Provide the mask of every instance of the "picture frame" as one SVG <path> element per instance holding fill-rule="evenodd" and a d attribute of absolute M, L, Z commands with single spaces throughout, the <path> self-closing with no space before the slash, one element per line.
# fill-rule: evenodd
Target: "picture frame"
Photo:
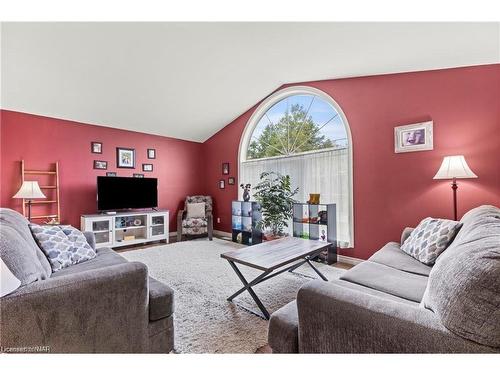
<path fill-rule="evenodd" d="M 219 182 L 219 188 L 221 189 L 225 189 L 225 180 L 223 179 L 222 178 Z"/>
<path fill-rule="evenodd" d="M 106 176 L 111 177 L 117 177 L 117 173 L 115 172 L 106 172 Z"/>
<path fill-rule="evenodd" d="M 227 161 L 226 163 L 222 163 L 222 174 L 225 175 L 229 175 L 230 169 L 230 165 Z"/>
<path fill-rule="evenodd" d="M 133 177 L 138 178 L 144 178 L 144 174 L 136 173 L 135 174 L 134 172 Z"/>
<path fill-rule="evenodd" d="M 103 146 L 102 142 L 91 141 L 91 153 L 98 154 L 102 154 L 102 146 Z"/>
<path fill-rule="evenodd" d="M 235 177 L 229 177 L 228 180 L 228 185 L 235 185 Z"/>
<path fill-rule="evenodd" d="M 395 127 L 394 131 L 395 153 L 402 153 L 409 152 L 433 150 L 433 121 L 427 121 L 418 123 Z"/>
<path fill-rule="evenodd" d="M 147 158 L 150 159 L 156 159 L 156 150 L 154 149 L 147 149 Z"/>
<path fill-rule="evenodd" d="M 117 161 L 116 159 L 117 167 L 120 168 L 125 168 L 134 169 L 135 167 L 135 149 L 118 147 L 116 149 L 116 155 Z"/>
<path fill-rule="evenodd" d="M 93 169 L 102 170 L 106 170 L 107 168 L 107 161 L 95 160 L 94 159 L 93 165 Z"/>
<path fill-rule="evenodd" d="M 142 164 L 142 171 L 147 172 L 153 172 L 153 164 Z"/>

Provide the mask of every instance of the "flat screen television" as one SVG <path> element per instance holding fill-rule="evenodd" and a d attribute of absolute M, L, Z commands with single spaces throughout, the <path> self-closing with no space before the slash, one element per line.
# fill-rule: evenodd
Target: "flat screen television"
<path fill-rule="evenodd" d="M 152 178 L 122 177 L 117 177 L 97 176 L 97 203 L 99 211 L 132 209 L 145 208 L 154 208 L 158 206 L 157 178 Z"/>

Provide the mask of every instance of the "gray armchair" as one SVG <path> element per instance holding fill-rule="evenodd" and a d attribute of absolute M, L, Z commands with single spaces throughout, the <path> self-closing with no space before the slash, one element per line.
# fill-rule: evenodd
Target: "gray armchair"
<path fill-rule="evenodd" d="M 207 234 L 209 239 L 212 240 L 213 234 L 212 198 L 209 196 L 202 196 L 199 195 L 195 196 L 189 196 L 186 198 L 184 208 L 178 212 L 177 221 L 177 241 L 182 241 L 183 235 L 190 236 L 195 236 Z M 201 203 L 205 202 L 205 216 L 198 218 L 191 218 L 187 217 L 187 205 L 190 203 Z"/>

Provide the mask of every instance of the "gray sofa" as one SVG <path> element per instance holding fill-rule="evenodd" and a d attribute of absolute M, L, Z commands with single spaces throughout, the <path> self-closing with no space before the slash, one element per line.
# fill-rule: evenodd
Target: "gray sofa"
<path fill-rule="evenodd" d="M 130 262 L 109 248 L 98 249 L 96 258 L 52 273 L 48 261 L 33 239 L 26 219 L 16 211 L 2 208 L 0 212 L 0 254 L 3 259 L 10 258 L 12 272 L 24 275 L 21 287 L 0 299 L 0 346 L 5 351 L 32 351 L 42 347 L 51 352 L 92 353 L 169 353 L 173 348 L 174 337 L 173 318 L 174 297 L 172 289 L 148 276 L 147 267 L 142 263 Z M 84 233 L 91 246 L 95 247 L 93 233 Z"/>
<path fill-rule="evenodd" d="M 386 245 L 368 260 L 357 265 L 348 271 L 338 280 L 328 282 L 313 281 L 304 285 L 298 292 L 297 299 L 272 314 L 269 325 L 268 340 L 274 353 L 490 353 L 500 353 L 500 210 L 492 206 L 482 206 L 469 211 L 462 219 L 462 227 L 451 244 L 438 258 L 433 267 L 426 266 L 400 250 L 400 244 L 393 242 Z M 412 231 L 408 227 L 402 234 L 402 243 Z"/>

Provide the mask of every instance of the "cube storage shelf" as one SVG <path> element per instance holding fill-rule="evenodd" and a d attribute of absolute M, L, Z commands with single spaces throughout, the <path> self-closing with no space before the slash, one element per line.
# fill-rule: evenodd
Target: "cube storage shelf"
<path fill-rule="evenodd" d="M 262 231 L 257 228 L 257 224 L 262 218 L 261 206 L 256 202 L 234 201 L 232 203 L 232 241 L 248 245 L 254 245 L 262 242 Z"/>
<path fill-rule="evenodd" d="M 336 214 L 336 204 L 319 204 L 297 203 L 293 205 L 293 236 L 306 239 L 318 240 L 332 243 L 332 247 L 320 254 L 317 260 L 329 264 L 337 262 L 337 237 Z"/>

